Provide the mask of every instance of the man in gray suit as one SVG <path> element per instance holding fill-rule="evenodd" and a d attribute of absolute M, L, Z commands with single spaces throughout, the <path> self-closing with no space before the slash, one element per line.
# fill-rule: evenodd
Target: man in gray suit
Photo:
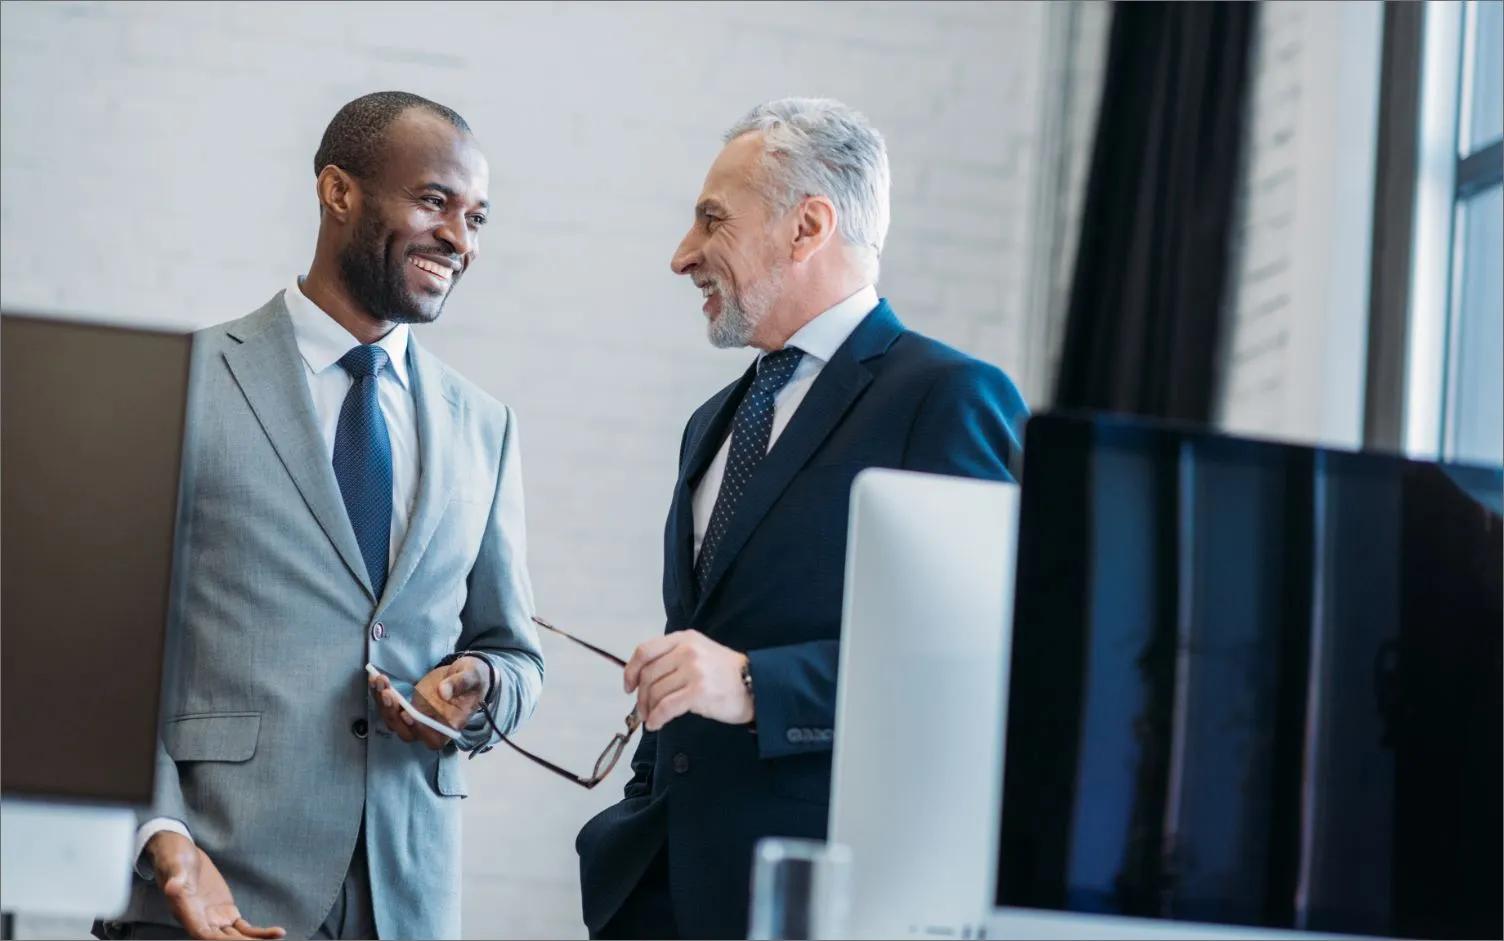
<path fill-rule="evenodd" d="M 321 224 L 312 266 L 258 312 L 200 333 L 196 341 L 192 507 L 182 531 L 191 561 L 180 628 L 178 689 L 165 706 L 157 807 L 142 827 L 138 882 L 124 918 L 98 928 L 114 937 L 305 938 L 458 938 L 461 807 L 466 788 L 459 751 L 483 752 L 532 713 L 544 676 L 526 564 L 521 473 L 514 414 L 417 345 L 408 325 L 433 321 L 476 253 L 487 210 L 488 166 L 459 114 L 414 95 L 386 91 L 354 100 L 334 116 L 315 158 Z M 457 741 L 415 722 L 397 707 L 398 691 L 457 735 Z"/>

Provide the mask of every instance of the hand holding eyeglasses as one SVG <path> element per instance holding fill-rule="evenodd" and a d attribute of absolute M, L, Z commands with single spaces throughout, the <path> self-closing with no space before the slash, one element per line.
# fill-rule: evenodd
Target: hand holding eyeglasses
<path fill-rule="evenodd" d="M 755 709 L 753 700 L 740 675 L 747 656 L 715 642 L 696 631 L 683 629 L 642 643 L 635 649 L 624 670 L 624 688 L 627 693 L 637 692 L 637 714 L 644 717 L 644 728 L 655 732 L 674 718 L 691 713 L 726 724 L 745 725 L 754 719 Z"/>

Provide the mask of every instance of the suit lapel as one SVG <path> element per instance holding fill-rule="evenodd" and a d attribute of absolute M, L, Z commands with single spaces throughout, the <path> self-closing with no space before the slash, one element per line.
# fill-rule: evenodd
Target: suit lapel
<path fill-rule="evenodd" d="M 694 573 L 694 531 L 693 504 L 694 488 L 713 460 L 728 432 L 736 409 L 755 375 L 755 362 L 744 374 L 740 381 L 721 392 L 718 399 L 713 399 L 705 429 L 691 442 L 677 482 L 673 505 L 675 523 L 673 566 L 685 619 L 691 614 L 697 601 Z"/>
<path fill-rule="evenodd" d="M 410 332 L 409 337 L 409 375 L 412 382 L 420 450 L 420 473 L 414 511 L 402 544 L 399 548 L 377 612 L 398 594 L 414 573 L 447 508 L 455 462 L 444 455 L 445 444 L 456 440 L 455 429 L 459 419 L 460 397 L 431 355 L 419 346 Z"/>
<path fill-rule="evenodd" d="M 719 401 L 713 405 L 705 432 L 694 442 L 680 478 L 681 483 L 693 486 L 705 473 L 728 433 L 736 410 L 756 375 L 755 362 L 746 371 L 739 381 L 722 392 Z"/>
<path fill-rule="evenodd" d="M 245 398 L 310 510 L 350 570 L 373 598 L 374 592 L 333 471 L 331 459 L 314 418 L 314 410 L 292 326 L 281 294 L 258 315 L 229 333 L 240 344 L 225 351 L 224 358 Z"/>
<path fill-rule="evenodd" d="M 881 301 L 823 367 L 801 404 L 752 477 L 715 556 L 697 605 L 703 605 L 761 520 L 871 382 L 872 375 L 863 362 L 886 351 L 903 329 L 885 301 Z"/>

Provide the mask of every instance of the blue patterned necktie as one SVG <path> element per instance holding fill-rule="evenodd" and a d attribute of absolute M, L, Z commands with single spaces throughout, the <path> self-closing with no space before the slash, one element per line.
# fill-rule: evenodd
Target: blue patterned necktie
<path fill-rule="evenodd" d="M 773 422 L 775 397 L 791 378 L 803 354 L 798 348 L 789 347 L 764 356 L 759 362 L 753 384 L 738 407 L 733 420 L 729 451 L 725 471 L 695 566 L 696 586 L 703 592 L 716 551 L 754 473 L 768 452 Z"/>
<path fill-rule="evenodd" d="M 387 353 L 377 345 L 362 345 L 351 349 L 338 363 L 353 380 L 342 406 L 336 431 L 333 455 L 334 471 L 376 598 L 380 599 L 387 576 L 393 492 L 393 463 L 388 430 L 379 405 L 377 387 L 378 376 L 388 361 Z"/>

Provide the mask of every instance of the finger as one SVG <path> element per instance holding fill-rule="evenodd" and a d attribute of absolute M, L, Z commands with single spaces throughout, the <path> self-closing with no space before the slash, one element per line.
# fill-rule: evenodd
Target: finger
<path fill-rule="evenodd" d="M 638 712 L 639 716 L 650 716 L 668 696 L 692 685 L 692 679 L 686 671 L 678 670 L 668 674 L 650 686 L 644 685 L 641 689 L 644 699 L 639 703 Z"/>
<path fill-rule="evenodd" d="M 403 741 L 409 743 L 413 742 L 416 737 L 410 717 L 396 707 L 383 707 L 383 717 L 389 729 Z"/>
<path fill-rule="evenodd" d="M 661 679 L 678 670 L 683 666 L 686 659 L 683 648 L 678 648 L 663 655 L 644 666 L 638 677 L 638 686 L 639 696 L 645 690 L 650 689 Z"/>
<path fill-rule="evenodd" d="M 658 699 L 673 689 L 693 682 L 696 677 L 691 661 L 694 651 L 687 645 L 681 644 L 674 650 L 662 656 L 644 668 L 639 677 L 638 694 L 638 715 L 646 717 Z M 662 688 L 655 696 L 651 691 L 671 675 L 681 677 L 678 681 Z"/>
<path fill-rule="evenodd" d="M 391 722 L 396 731 L 415 726 L 416 722 L 408 711 L 401 707 L 395 691 L 391 691 L 383 694 L 383 706 L 389 713 Z"/>
<path fill-rule="evenodd" d="M 418 740 L 418 730 L 412 721 L 412 717 L 405 713 L 400 713 L 391 720 L 391 731 L 406 743 L 411 744 Z"/>
<path fill-rule="evenodd" d="M 472 668 L 468 665 L 464 665 L 448 676 L 439 684 L 438 693 L 444 700 L 450 701 L 459 696 L 480 691 L 486 681 L 479 670 Z"/>
<path fill-rule="evenodd" d="M 403 742 L 410 743 L 416 740 L 416 732 L 412 727 L 410 721 L 404 722 L 405 716 L 392 715 L 388 720 L 389 729 Z"/>
<path fill-rule="evenodd" d="M 378 713 L 389 726 L 392 725 L 396 718 L 397 711 L 382 700 L 377 700 Z"/>
<path fill-rule="evenodd" d="M 640 681 L 640 673 L 644 667 L 677 647 L 684 639 L 687 632 L 675 632 L 643 642 L 635 649 L 624 669 L 624 692 L 631 693 L 637 689 Z"/>
<path fill-rule="evenodd" d="M 402 724 L 402 720 L 397 719 L 397 713 L 385 707 L 381 707 L 381 719 L 388 731 L 401 736 L 406 730 L 406 726 Z"/>
<path fill-rule="evenodd" d="M 676 649 L 683 643 L 687 632 L 675 632 L 661 637 L 653 638 L 641 644 L 635 649 L 624 670 L 624 681 L 625 691 L 630 693 L 636 690 L 641 683 L 641 672 L 646 666 Z"/>
<path fill-rule="evenodd" d="M 660 700 L 645 725 L 648 730 L 656 732 L 673 719 L 688 713 L 693 697 L 693 691 L 688 687 L 683 687 L 669 694 Z"/>
<path fill-rule="evenodd" d="M 407 725 L 403 723 L 400 717 L 401 711 L 395 704 L 395 700 L 390 700 L 387 694 L 383 691 L 382 698 L 378 699 L 378 706 L 381 717 L 387 728 L 405 741 L 409 742 L 413 740 L 410 736 Z"/>
<path fill-rule="evenodd" d="M 390 680 L 384 675 L 378 673 L 369 677 L 369 685 L 375 695 L 379 697 L 382 691 L 391 687 Z"/>
<path fill-rule="evenodd" d="M 272 941 L 285 937 L 286 931 L 280 927 L 259 927 L 253 926 L 246 922 L 244 918 L 238 918 L 233 927 L 246 937 L 266 941 Z"/>

